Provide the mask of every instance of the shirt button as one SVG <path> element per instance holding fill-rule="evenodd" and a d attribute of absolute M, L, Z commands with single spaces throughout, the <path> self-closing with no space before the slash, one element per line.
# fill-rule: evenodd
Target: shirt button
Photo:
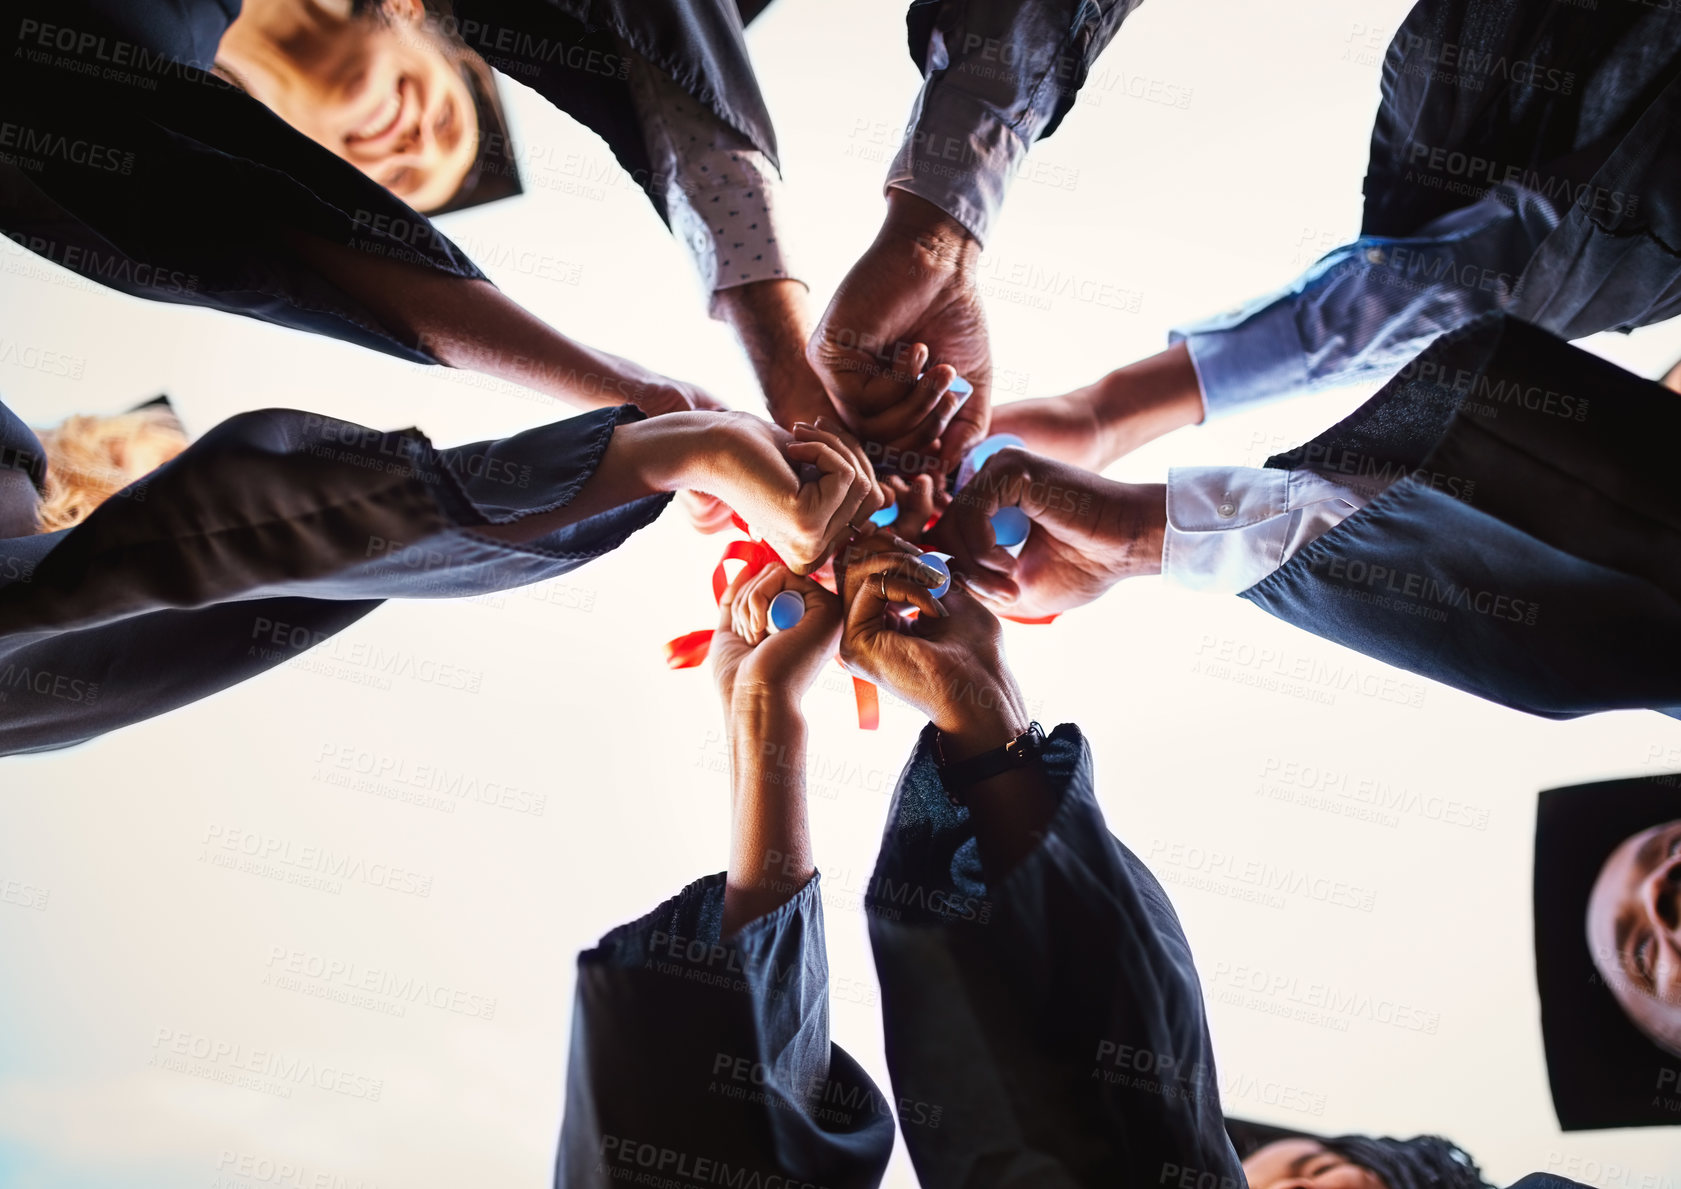
<path fill-rule="evenodd" d="M 1236 513 L 1236 505 L 1230 502 L 1223 502 L 1218 506 L 1217 511 L 1222 518 L 1232 518 Z"/>

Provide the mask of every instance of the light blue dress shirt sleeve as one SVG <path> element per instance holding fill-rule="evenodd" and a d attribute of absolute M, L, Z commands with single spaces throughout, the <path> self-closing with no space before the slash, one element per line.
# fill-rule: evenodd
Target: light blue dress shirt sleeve
<path fill-rule="evenodd" d="M 1341 384 L 1381 384 L 1439 335 L 1512 301 L 1530 256 L 1559 221 L 1554 208 L 1538 194 L 1509 184 L 1497 187 L 1479 201 L 1437 219 L 1412 238 L 1363 237 L 1324 256 L 1293 283 L 1238 310 L 1171 331 L 1170 342 L 1185 341 L 1204 396 L 1206 418 L 1213 419 L 1281 398 Z"/>
<path fill-rule="evenodd" d="M 1008 185 L 1036 139 L 1049 134 L 1071 107 L 1093 62 L 1140 0 L 944 0 L 936 5 L 924 0 L 912 7 L 912 29 L 929 28 L 928 44 L 919 48 L 926 78 L 908 119 L 904 141 L 889 171 L 885 187 L 902 189 L 935 204 L 963 225 L 983 246 L 1002 206 Z M 918 9 L 935 8 L 931 22 L 918 19 Z"/>

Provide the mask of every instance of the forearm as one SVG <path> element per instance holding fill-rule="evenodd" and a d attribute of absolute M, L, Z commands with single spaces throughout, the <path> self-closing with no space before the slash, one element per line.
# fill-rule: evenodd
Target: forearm
<path fill-rule="evenodd" d="M 718 426 L 713 419 L 732 415 L 688 412 L 668 414 L 617 426 L 594 472 L 565 506 L 505 525 L 478 528 L 479 534 L 514 543 L 528 542 L 598 514 L 651 495 L 674 492 L 704 480 L 709 443 L 708 432 Z"/>
<path fill-rule="evenodd" d="M 815 874 L 807 820 L 805 796 L 806 724 L 795 702 L 774 693 L 738 692 L 730 716 L 732 748 L 732 833 L 722 932 L 727 937 L 791 899 Z"/>
<path fill-rule="evenodd" d="M 1204 419 L 1203 396 L 1188 349 L 1182 341 L 1161 352 L 1114 371 L 1086 391 L 1101 446 L 1101 462 L 1093 469 L 1100 470 L 1124 455 L 1176 429 L 1201 423 Z"/>
<path fill-rule="evenodd" d="M 969 811 L 983 868 L 989 882 L 1003 878 L 1038 845 L 1059 803 L 1059 796 L 1038 762 L 1011 769 L 970 786 L 960 794 Z M 1026 729 L 1031 721 L 1018 687 L 1007 672 L 976 678 L 955 679 L 949 709 L 937 719 L 942 757 L 949 764 L 1002 746 Z"/>
<path fill-rule="evenodd" d="M 404 262 L 382 259 L 306 235 L 293 235 L 292 242 L 301 255 L 377 317 L 386 328 L 409 339 L 446 366 L 483 373 L 536 390 L 578 408 L 588 409 L 625 403 L 638 396 L 649 373 L 631 362 L 572 340 L 515 303 L 488 281 L 457 277 Z"/>
<path fill-rule="evenodd" d="M 787 429 L 796 421 L 814 422 L 817 417 L 834 413 L 822 386 L 806 359 L 806 347 L 813 324 L 806 285 L 794 279 L 776 279 L 719 289 L 712 296 L 711 316 L 730 325 L 738 338 L 760 384 L 772 419 Z"/>

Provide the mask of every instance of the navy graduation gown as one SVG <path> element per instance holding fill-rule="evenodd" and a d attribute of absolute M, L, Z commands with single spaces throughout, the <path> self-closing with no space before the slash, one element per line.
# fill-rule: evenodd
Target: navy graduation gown
<path fill-rule="evenodd" d="M 935 771 L 931 728 L 926 729 L 899 782 L 867 900 L 883 1005 L 887 1054 L 902 1132 L 923 1189 L 1060 1189 L 1191 1184 L 1219 1189 L 1242 1189 L 1248 1183 L 1225 1126 L 1198 976 L 1185 937 L 1166 893 L 1137 856 L 1109 833 L 1095 798 L 1090 750 L 1077 727 L 1065 724 L 1052 733 L 1042 763 L 1063 800 L 1034 851 L 998 884 L 984 883 L 967 811 L 950 806 Z M 1560 1176 L 1535 1173 L 1511 1189 L 1586 1189 Z"/>
<path fill-rule="evenodd" d="M 1371 141 L 1362 235 L 1410 236 L 1436 217 L 1474 200 L 1499 181 L 1513 181 L 1546 197 L 1560 217 L 1560 225 L 1542 242 L 1518 279 L 1510 312 L 1567 339 L 1653 323 L 1681 313 L 1681 25 L 1669 4 L 1577 5 L 1516 0 L 1418 0 L 1387 49 L 1383 65 L 1381 102 Z"/>
<path fill-rule="evenodd" d="M 220 38 L 239 11 L 238 0 L 19 0 L 0 36 L 0 117 L 0 231 L 30 250 L 110 288 L 148 299 L 221 309 L 367 346 L 418 362 L 437 362 L 423 344 L 388 326 L 291 252 L 286 238 L 299 234 L 455 277 L 484 279 L 478 268 L 427 219 L 243 92 L 209 73 Z M 664 213 L 626 83 L 622 38 L 775 159 L 770 121 L 748 61 L 739 13 L 724 0 L 459 0 L 452 21 L 469 45 L 602 135 Z"/>
<path fill-rule="evenodd" d="M 618 1182 L 693 1185 L 751 1185 L 769 1189 L 866 1189 L 879 1184 L 893 1144 L 892 1114 L 872 1080 L 829 1036 L 828 971 L 818 877 L 811 879 L 791 900 L 723 941 L 720 937 L 725 877 L 722 873 L 697 881 L 641 919 L 614 930 L 579 958 L 564 1115 L 555 1179 L 557 1189 L 605 1188 Z"/>
<path fill-rule="evenodd" d="M 1077 727 L 1065 724 L 1051 734 L 1043 762 L 1062 800 L 1037 849 L 994 887 L 983 879 L 968 813 L 948 802 L 934 768 L 932 726 L 926 729 L 899 783 L 867 898 L 870 933 L 881 985 L 887 1055 L 905 1141 L 924 1189 L 1165 1184 L 1168 1165 L 1213 1175 L 1206 1183 L 1243 1186 L 1242 1170 L 1224 1126 L 1213 1054 L 1191 952 L 1166 893 L 1141 861 L 1109 833 L 1095 798 L 1090 750 Z"/>
<path fill-rule="evenodd" d="M 0 407 L 0 543 L 0 755 L 66 746 L 194 701 L 292 659 L 365 615 L 387 597 L 466 597 L 560 576 L 611 550 L 663 511 L 669 495 L 639 499 L 518 546 L 473 531 L 566 506 L 596 469 L 617 425 L 642 417 L 632 406 L 600 410 L 503 439 L 439 450 L 416 431 L 382 432 L 314 414 L 278 409 L 242 414 L 218 425 L 169 463 L 107 500 L 80 524 L 53 534 L 31 534 L 41 446 L 29 429 Z"/>
<path fill-rule="evenodd" d="M 1344 483 L 1393 480 L 1377 499 L 1304 548 L 1241 596 L 1299 627 L 1399 667 L 1528 713 L 1561 719 L 1609 709 L 1648 708 L 1681 715 L 1681 495 L 1674 481 L 1673 443 L 1681 440 L 1681 396 L 1508 316 L 1494 313 L 1436 341 L 1350 417 L 1302 447 L 1268 460 L 1268 466 L 1312 470 Z"/>

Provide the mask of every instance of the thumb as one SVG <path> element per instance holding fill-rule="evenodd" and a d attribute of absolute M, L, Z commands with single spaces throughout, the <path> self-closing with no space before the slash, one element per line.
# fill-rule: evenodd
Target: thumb
<path fill-rule="evenodd" d="M 959 468 L 965 455 L 984 439 L 987 429 L 985 422 L 985 405 L 980 399 L 981 394 L 978 390 L 956 414 L 941 436 L 941 460 L 946 470 L 953 471 Z"/>

